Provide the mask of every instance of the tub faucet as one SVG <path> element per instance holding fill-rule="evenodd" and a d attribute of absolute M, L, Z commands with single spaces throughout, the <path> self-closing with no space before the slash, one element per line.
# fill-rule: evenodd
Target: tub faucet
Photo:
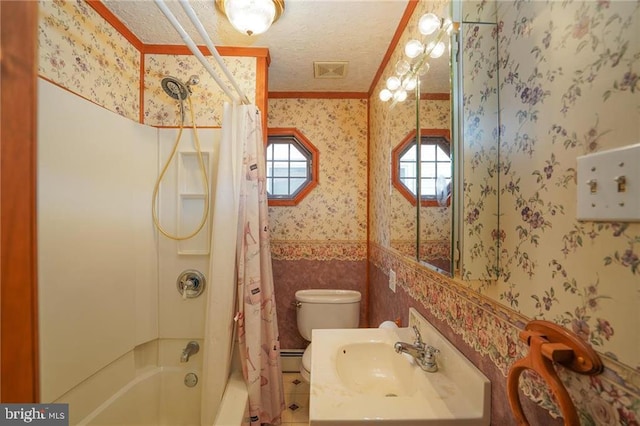
<path fill-rule="evenodd" d="M 412 356 L 423 370 L 429 372 L 436 372 L 438 368 L 435 357 L 439 350 L 429 345 L 427 345 L 422 341 L 420 333 L 417 327 L 414 324 L 413 329 L 416 335 L 416 339 L 413 344 L 402 342 L 396 342 L 394 348 L 397 353 L 406 353 Z"/>
<path fill-rule="evenodd" d="M 184 349 L 183 349 L 180 360 L 181 363 L 185 363 L 189 361 L 190 356 L 196 354 L 199 350 L 199 344 L 195 341 L 190 341 Z"/>

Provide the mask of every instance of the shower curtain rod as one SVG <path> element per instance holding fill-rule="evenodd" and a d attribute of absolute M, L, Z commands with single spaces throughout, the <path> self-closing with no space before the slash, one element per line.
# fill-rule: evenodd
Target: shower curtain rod
<path fill-rule="evenodd" d="M 205 42 L 206 46 L 213 56 L 218 65 L 232 84 L 237 93 L 232 92 L 220 78 L 215 70 L 200 51 L 197 46 L 178 21 L 174 15 L 168 8 L 163 0 L 155 0 L 157 5 L 179 34 L 189 49 L 197 58 L 219 86 L 230 99 L 237 103 L 249 104 L 251 103 L 247 97 L 239 87 L 234 78 L 224 63 L 221 57 L 218 53 L 212 41 L 205 30 L 192 7 L 189 5 L 187 0 L 180 0 L 181 5 Z"/>

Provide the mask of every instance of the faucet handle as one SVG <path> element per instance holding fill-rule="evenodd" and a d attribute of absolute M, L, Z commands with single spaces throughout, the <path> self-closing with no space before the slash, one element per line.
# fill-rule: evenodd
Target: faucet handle
<path fill-rule="evenodd" d="M 435 355 L 441 352 L 440 351 L 440 350 L 430 345 L 426 345 L 425 350 L 425 354 L 426 358 L 431 358 Z"/>
<path fill-rule="evenodd" d="M 416 336 L 414 343 L 415 346 L 423 346 L 424 344 L 421 338 L 421 335 L 417 326 L 415 325 L 412 326 L 413 330 Z"/>

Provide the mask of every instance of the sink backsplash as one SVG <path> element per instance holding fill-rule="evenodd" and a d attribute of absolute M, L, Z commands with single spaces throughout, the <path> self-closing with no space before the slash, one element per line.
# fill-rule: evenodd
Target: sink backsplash
<path fill-rule="evenodd" d="M 484 391 L 490 393 L 490 380 L 450 342 L 430 323 L 414 308 L 409 308 L 409 322 L 408 327 L 411 328 L 416 325 L 421 335 L 423 342 L 434 347 L 440 351 L 436 357 L 438 367 L 438 371 L 443 373 L 452 378 L 455 382 L 462 383 L 468 383 L 464 390 L 471 395 L 478 394 L 483 391 L 482 386 L 486 387 Z M 475 381 L 469 380 L 469 374 L 475 374 L 484 380 Z M 488 398 L 484 413 L 490 413 L 490 402 Z"/>

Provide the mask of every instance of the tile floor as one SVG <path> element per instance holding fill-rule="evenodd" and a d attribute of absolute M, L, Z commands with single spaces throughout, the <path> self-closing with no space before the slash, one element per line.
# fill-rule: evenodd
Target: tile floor
<path fill-rule="evenodd" d="M 282 416 L 282 425 L 308 426 L 309 418 L 309 398 L 310 388 L 308 383 L 304 382 L 299 373 L 283 373 L 283 380 L 286 408 Z"/>

